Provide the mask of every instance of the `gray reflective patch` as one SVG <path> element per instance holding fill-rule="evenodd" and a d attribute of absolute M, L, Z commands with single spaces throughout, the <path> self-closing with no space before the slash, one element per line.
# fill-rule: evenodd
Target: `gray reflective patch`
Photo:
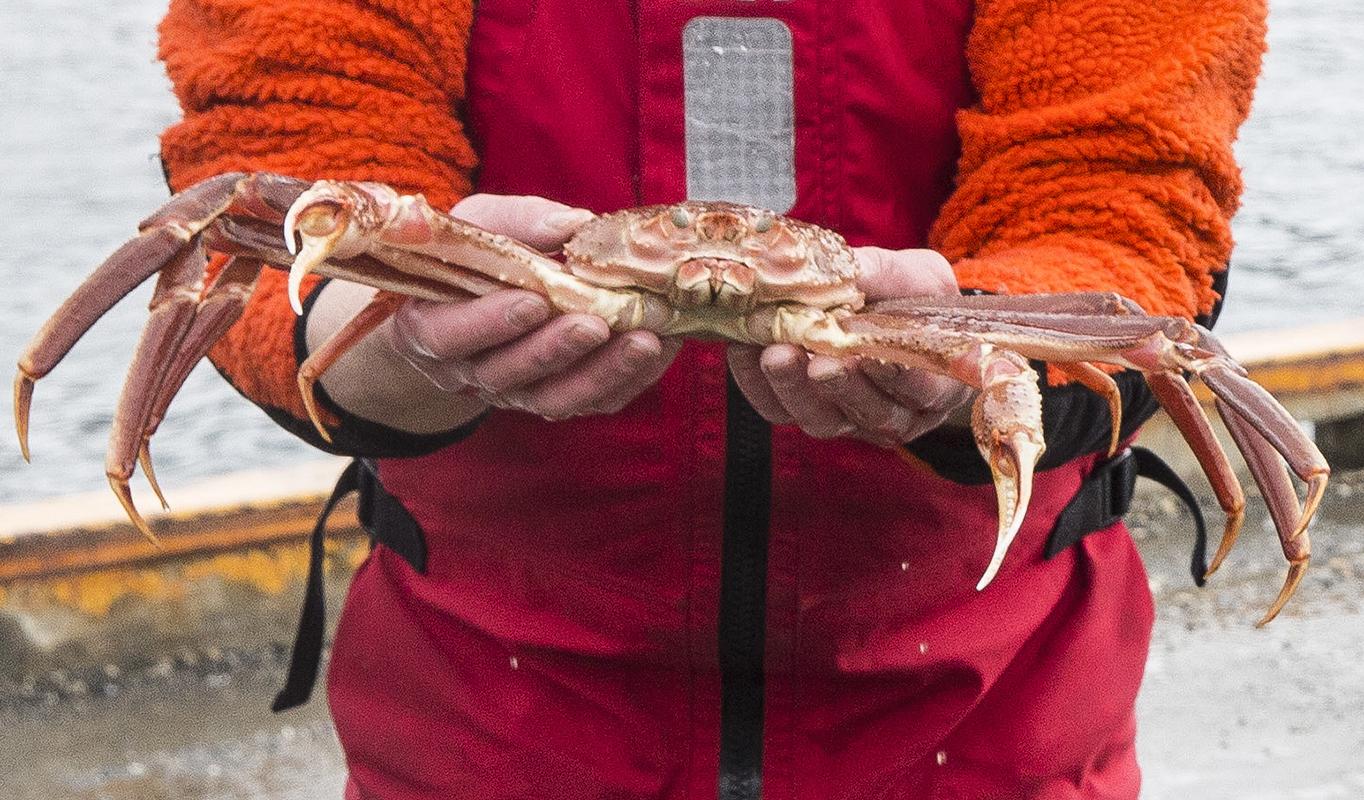
<path fill-rule="evenodd" d="M 686 24 L 683 39 L 687 175 L 687 194 L 690 199 L 725 200 L 768 208 L 784 214 L 795 205 L 793 57 L 791 32 L 782 21 L 768 18 L 697 17 Z"/>

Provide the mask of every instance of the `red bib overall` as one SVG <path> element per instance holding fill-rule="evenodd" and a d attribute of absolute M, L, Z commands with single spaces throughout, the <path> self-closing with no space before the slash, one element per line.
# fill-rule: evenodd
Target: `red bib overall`
<path fill-rule="evenodd" d="M 1044 539 L 1094 458 L 1039 474 L 1029 516 L 997 580 L 982 593 L 973 589 L 993 549 L 996 509 L 992 486 L 962 486 L 908 466 L 891 453 L 851 440 L 817 441 L 791 428 L 768 429 L 727 391 L 723 345 L 689 343 L 660 384 L 619 414 L 551 423 L 516 413 L 494 412 L 470 438 L 429 457 L 381 462 L 381 478 L 424 530 L 429 551 L 424 575 L 381 545 L 357 573 L 339 628 L 330 673 L 330 702 L 351 772 L 350 797 L 491 800 L 945 798 L 1135 798 L 1134 707 L 1153 613 L 1143 568 L 1121 524 L 1044 561 Z M 687 192 L 682 35 L 687 20 L 700 16 L 777 18 L 790 30 L 793 56 L 796 202 L 791 215 L 842 231 L 854 246 L 919 247 L 950 188 L 957 145 L 953 113 L 972 100 L 963 51 L 972 13 L 970 0 L 690 0 L 686 2 L 578 3 L 561 0 L 483 0 L 473 31 L 466 116 L 482 159 L 479 191 L 542 195 L 598 211 L 682 199 Z"/>

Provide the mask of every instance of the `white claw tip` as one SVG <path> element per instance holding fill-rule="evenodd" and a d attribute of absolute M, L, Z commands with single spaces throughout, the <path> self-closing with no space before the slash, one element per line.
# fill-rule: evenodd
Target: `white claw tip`
<path fill-rule="evenodd" d="M 290 270 L 288 281 L 288 289 L 287 293 L 292 308 L 295 314 L 301 316 L 303 313 L 301 298 L 301 286 L 303 278 L 308 272 L 307 268 L 302 268 L 296 263 Z"/>
<path fill-rule="evenodd" d="M 297 255 L 299 249 L 297 241 L 297 230 L 298 204 L 296 203 L 288 210 L 283 226 L 283 231 L 286 248 L 291 255 Z"/>
<path fill-rule="evenodd" d="M 1007 526 L 998 535 L 995 550 L 987 567 L 976 587 L 976 591 L 982 591 L 994 580 L 1005 559 L 1009 548 L 1019 532 L 1023 523 L 1026 504 L 1026 499 L 1021 507 L 1014 510 Z"/>
<path fill-rule="evenodd" d="M 976 586 L 976 591 L 983 591 L 992 582 L 998 571 L 1002 563 L 1002 558 L 1000 559 L 994 559 L 988 567 Z"/>

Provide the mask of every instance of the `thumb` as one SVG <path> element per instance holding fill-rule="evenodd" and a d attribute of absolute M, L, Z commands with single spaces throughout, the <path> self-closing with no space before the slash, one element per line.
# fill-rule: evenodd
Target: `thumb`
<path fill-rule="evenodd" d="M 487 230 L 508 236 L 542 251 L 551 251 L 558 248 L 584 224 L 594 218 L 593 213 L 585 209 L 576 208 L 542 197 L 487 194 L 474 194 L 460 201 L 451 211 L 452 215 Z"/>
<path fill-rule="evenodd" d="M 859 262 L 858 286 L 871 301 L 920 296 L 956 295 L 960 292 L 950 263 L 937 251 L 926 249 L 889 250 L 877 247 L 859 247 L 854 249 Z"/>

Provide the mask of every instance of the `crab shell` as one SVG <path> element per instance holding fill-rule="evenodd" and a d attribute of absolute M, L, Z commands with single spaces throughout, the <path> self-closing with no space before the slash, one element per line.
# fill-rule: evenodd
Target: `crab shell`
<path fill-rule="evenodd" d="M 856 285 L 857 261 L 843 237 L 829 230 L 776 215 L 763 209 L 721 202 L 690 201 L 678 204 L 650 206 L 598 216 L 584 225 L 563 248 L 566 270 L 599 287 L 640 288 L 667 297 L 675 308 L 694 319 L 743 315 L 762 305 L 790 302 L 823 309 L 844 308 L 857 311 L 865 301 Z"/>

